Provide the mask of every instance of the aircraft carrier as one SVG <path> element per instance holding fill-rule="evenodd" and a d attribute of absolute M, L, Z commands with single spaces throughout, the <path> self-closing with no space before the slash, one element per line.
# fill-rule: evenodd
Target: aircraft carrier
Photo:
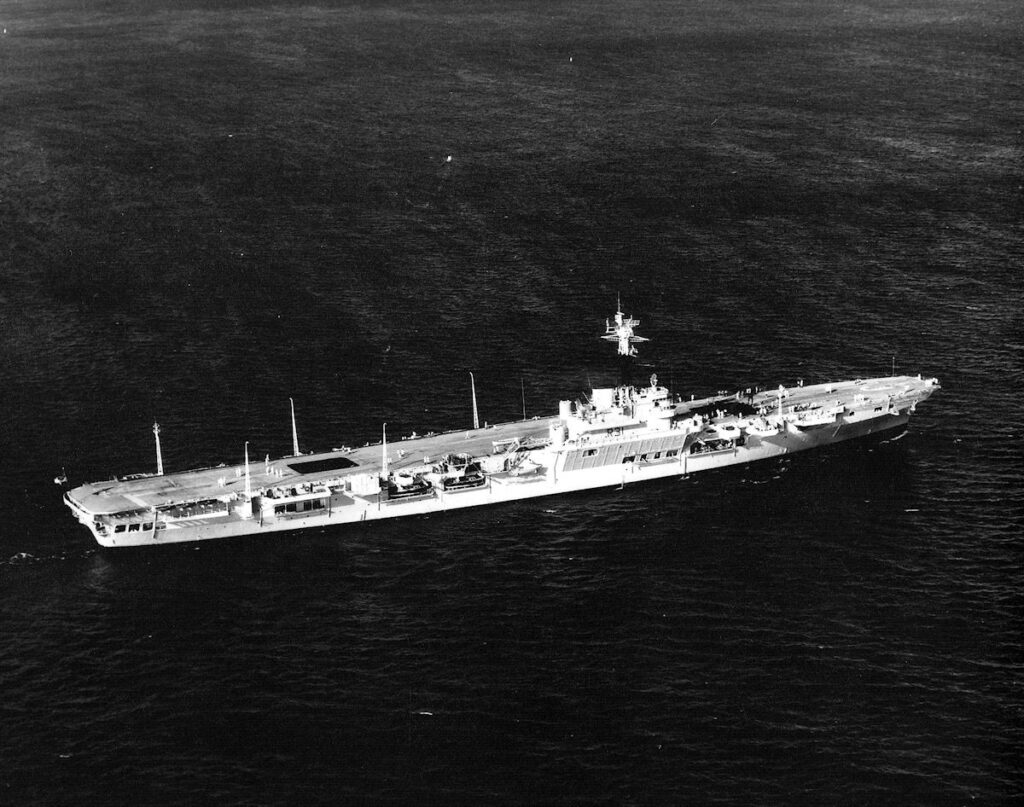
<path fill-rule="evenodd" d="M 916 406 L 939 388 L 938 379 L 904 375 L 736 392 L 686 401 L 672 395 L 653 374 L 646 385 L 623 384 L 592 390 L 589 396 L 559 402 L 558 415 L 480 427 L 473 393 L 474 428 L 389 442 L 383 426 L 380 444 L 313 454 L 300 454 L 292 409 L 293 456 L 251 463 L 245 444 L 242 464 L 164 474 L 156 423 L 157 473 L 86 484 L 65 492 L 64 502 L 104 548 L 198 541 L 271 532 L 295 532 L 334 525 L 438 512 L 605 487 L 615 487 L 757 461 L 905 427 Z M 619 356 L 626 362 L 636 354 L 638 320 L 623 314 L 621 306 L 601 337 L 617 343 Z"/>

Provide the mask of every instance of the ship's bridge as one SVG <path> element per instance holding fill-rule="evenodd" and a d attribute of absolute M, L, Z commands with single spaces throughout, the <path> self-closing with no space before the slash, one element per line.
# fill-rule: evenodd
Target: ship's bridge
<path fill-rule="evenodd" d="M 658 386 L 656 376 L 652 376 L 652 384 L 648 387 L 623 386 L 593 389 L 589 404 L 577 403 L 574 410 L 568 402 L 563 402 L 560 414 L 562 422 L 567 429 L 569 440 L 597 432 L 619 431 L 644 428 L 669 429 L 676 410 L 667 388 Z"/>

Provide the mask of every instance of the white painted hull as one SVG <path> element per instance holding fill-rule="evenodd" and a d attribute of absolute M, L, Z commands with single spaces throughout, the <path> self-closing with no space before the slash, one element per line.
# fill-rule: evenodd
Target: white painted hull
<path fill-rule="evenodd" d="M 106 547 L 124 547 L 201 541 L 256 534 L 299 531 L 344 524 L 435 513 L 607 487 L 614 487 L 754 462 L 861 437 L 905 426 L 910 414 L 905 411 L 800 429 L 790 423 L 784 430 L 765 436 L 749 435 L 744 445 L 709 453 L 695 455 L 685 451 L 674 457 L 650 462 L 632 462 L 564 472 L 565 455 L 552 449 L 550 465 L 540 477 L 512 477 L 507 474 L 491 474 L 483 487 L 450 492 L 437 489 L 429 496 L 397 501 L 385 501 L 378 495 L 334 494 L 328 509 L 306 515 L 272 516 L 244 518 L 234 511 L 216 518 L 168 521 L 146 531 L 114 533 L 96 530 L 91 516 L 72 507 L 81 522 L 90 529 L 99 544 Z"/>

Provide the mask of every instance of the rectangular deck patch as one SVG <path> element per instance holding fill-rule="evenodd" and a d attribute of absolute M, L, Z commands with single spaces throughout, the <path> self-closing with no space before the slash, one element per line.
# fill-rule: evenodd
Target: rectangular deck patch
<path fill-rule="evenodd" d="M 340 456 L 323 459 L 300 462 L 286 463 L 288 468 L 297 473 L 302 474 L 310 474 L 330 471 L 353 467 L 357 467 L 357 463 L 345 457 Z"/>

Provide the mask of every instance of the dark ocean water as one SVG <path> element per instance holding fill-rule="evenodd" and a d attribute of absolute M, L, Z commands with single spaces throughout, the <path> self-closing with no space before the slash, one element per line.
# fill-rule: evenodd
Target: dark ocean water
<path fill-rule="evenodd" d="M 1017 2 L 453 3 L 77 3 L 43 0 L 0 7 L 0 490 L 0 804 L 1017 804 L 1024 796 L 1024 514 L 1022 265 L 1023 13 Z M 65 467 L 71 483 L 154 469 L 151 423 L 160 420 L 167 470 L 240 460 L 246 439 L 257 456 L 289 452 L 288 396 L 295 396 L 305 450 L 374 440 L 383 420 L 398 434 L 469 424 L 468 370 L 475 371 L 482 417 L 493 422 L 530 414 L 551 413 L 558 399 L 615 379 L 612 347 L 598 339 L 618 293 L 651 339 L 640 358 L 682 394 L 761 384 L 922 371 L 943 381 L 899 441 L 843 446 L 752 468 L 435 517 L 292 535 L 135 551 L 100 551 L 62 505 L 52 478 Z"/>

